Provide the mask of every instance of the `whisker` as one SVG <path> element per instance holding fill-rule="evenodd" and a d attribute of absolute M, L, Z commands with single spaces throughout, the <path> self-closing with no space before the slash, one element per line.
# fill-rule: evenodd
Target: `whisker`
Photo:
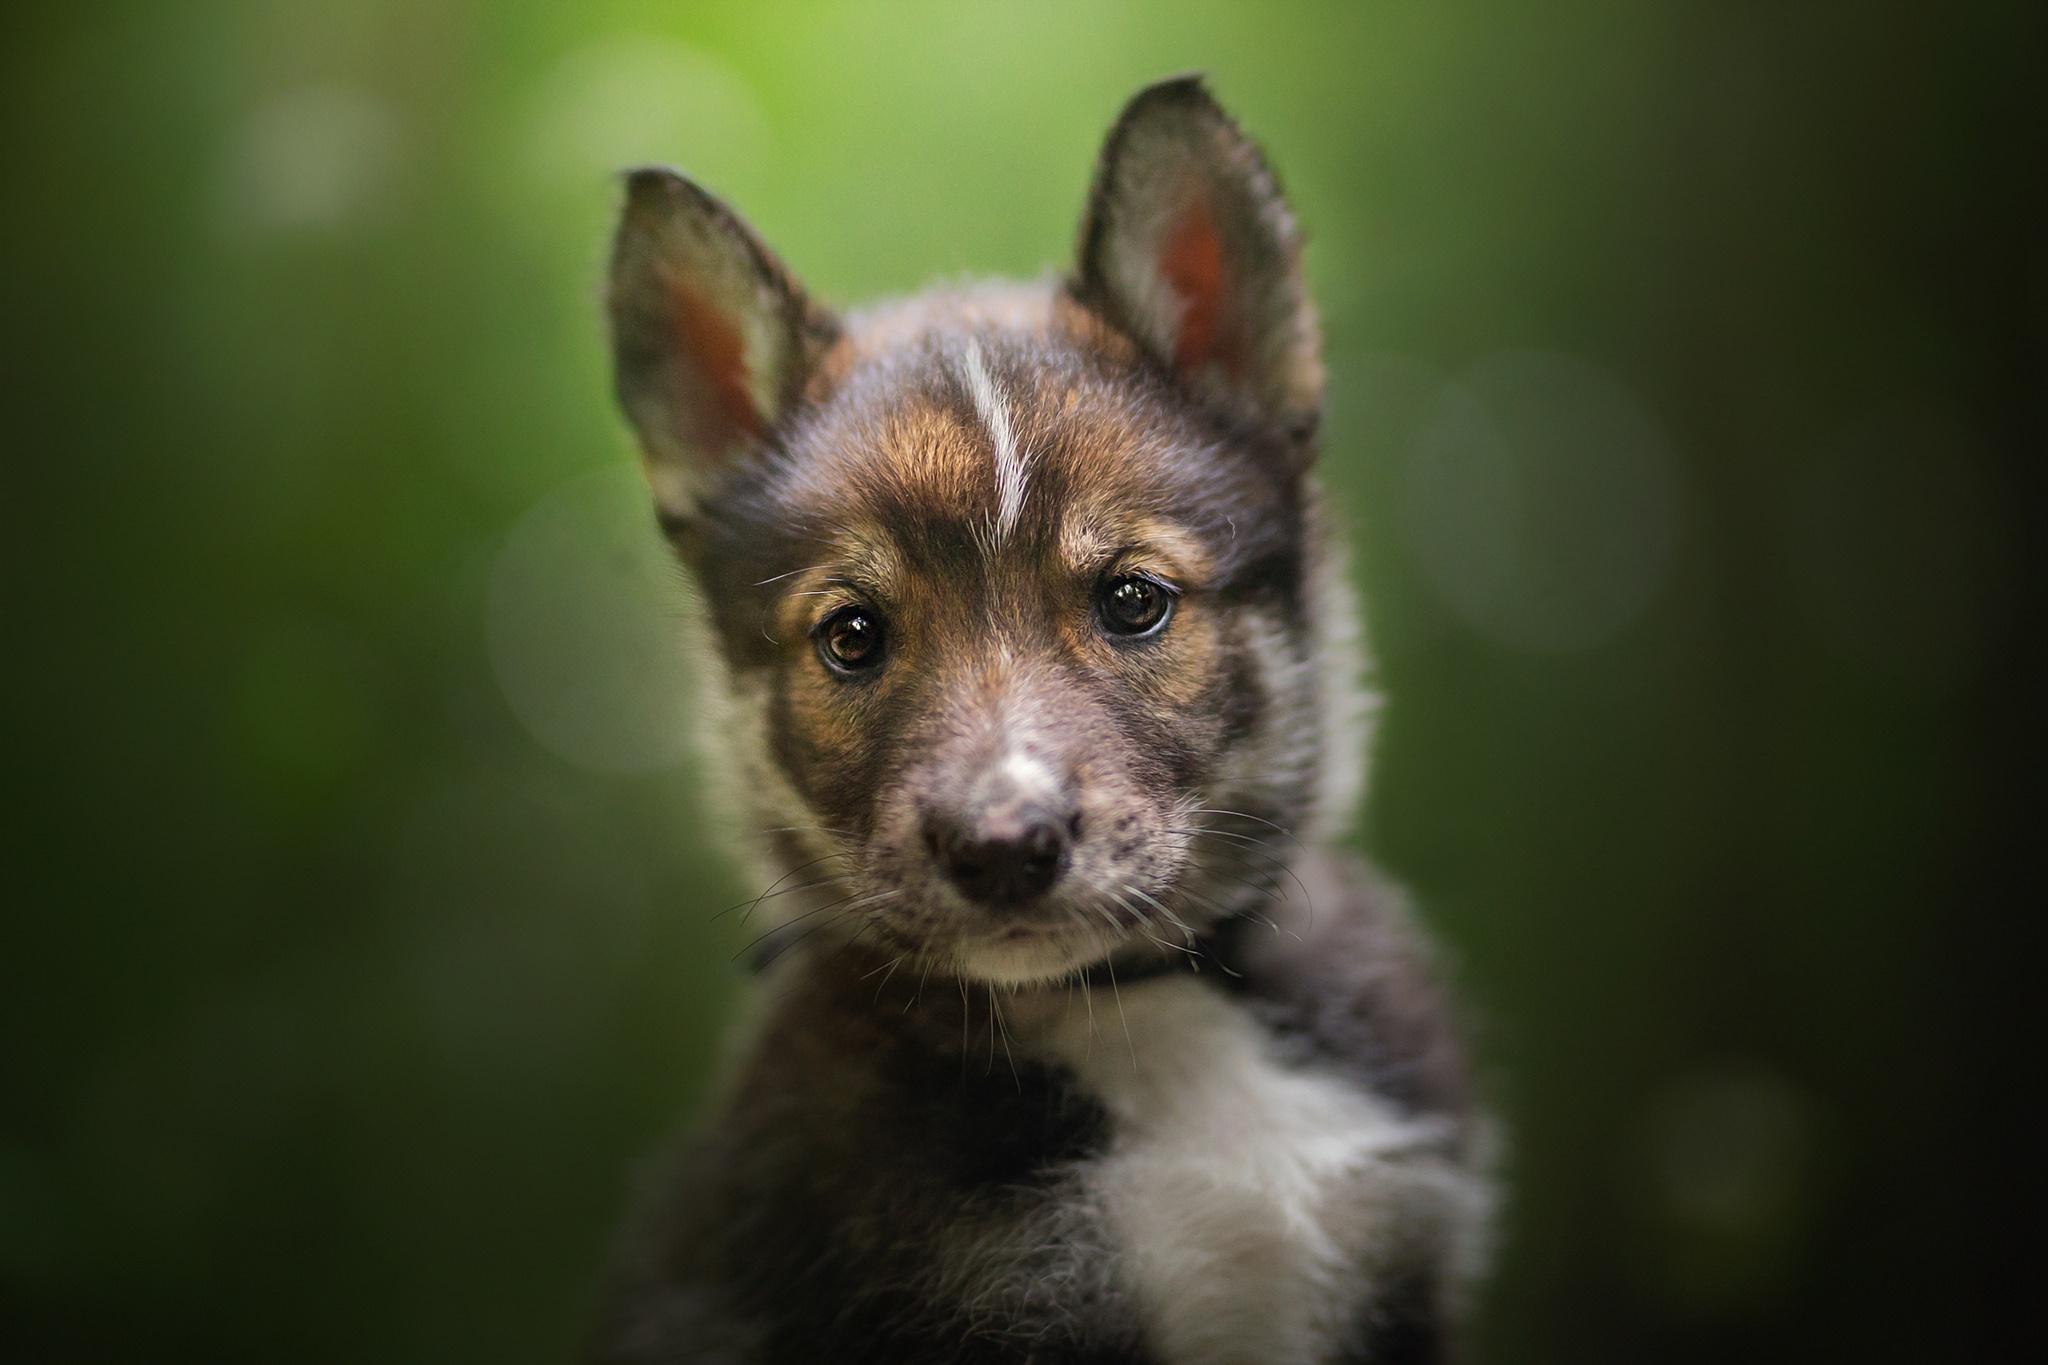
<path fill-rule="evenodd" d="M 1263 851 L 1270 840 L 1260 840 L 1219 830 L 1178 828 L 1169 832 L 1200 836 L 1217 837 L 1239 841 L 1252 847 L 1241 852 L 1239 856 L 1247 857 L 1256 856 L 1264 858 L 1271 862 L 1275 869 L 1293 880 L 1302 892 L 1313 923 L 1315 913 L 1312 894 L 1296 872 L 1284 859 Z"/>
<path fill-rule="evenodd" d="M 831 919 L 811 927 L 791 941 L 788 947 L 793 948 L 803 942 L 820 928 L 899 893 L 892 890 L 873 894 L 863 899 L 858 893 L 850 893 L 841 899 L 813 909 L 793 918 L 787 922 L 765 931 L 734 955 L 733 960 L 737 960 L 774 935 L 788 930 L 814 916 L 837 908 L 841 912 Z"/>
<path fill-rule="evenodd" d="M 921 1003 L 922 995 L 935 961 L 933 957 L 927 954 L 924 959 L 924 964 L 917 990 L 911 1001 L 907 1002 L 902 1013 L 907 1014 L 913 1005 Z"/>
<path fill-rule="evenodd" d="M 808 927 L 801 933 L 796 935 L 775 954 L 778 959 L 799 946 L 819 930 L 837 923 L 847 916 L 844 910 Z M 789 925 L 780 926 L 760 936 L 739 954 L 734 955 L 734 960 L 750 952 L 762 942 L 788 929 L 800 921 L 791 921 Z M 827 910 L 833 907 L 822 907 Z"/>
<path fill-rule="evenodd" d="M 1215 814 L 1233 818 L 1249 820 L 1266 826 L 1276 831 L 1298 847 L 1305 847 L 1294 831 L 1265 818 L 1245 812 L 1209 807 L 1197 807 L 1190 810 L 1189 814 Z"/>
<path fill-rule="evenodd" d="M 1183 884 L 1172 887 L 1173 894 L 1192 901 L 1213 914 L 1220 916 L 1227 916 L 1239 912 L 1231 910 L 1228 906 L 1208 896 L 1196 891 L 1190 886 Z"/>
<path fill-rule="evenodd" d="M 774 926 L 758 935 L 733 955 L 731 960 L 736 961 L 752 952 L 752 950 L 776 934 L 787 930 L 811 917 L 834 909 L 843 904 L 843 900 L 818 907 L 792 919 L 785 924 Z"/>
<path fill-rule="evenodd" d="M 1272 918 L 1256 908 L 1256 902 L 1234 908 L 1196 892 L 1190 887 L 1183 885 L 1176 888 L 1178 894 L 1196 901 L 1218 916 L 1225 918 L 1239 916 L 1261 923 L 1278 935 L 1282 932 L 1281 926 Z M 1257 885 L 1243 879 L 1232 877 L 1234 881 L 1255 893 L 1270 899 L 1277 890 L 1277 886 L 1272 883 Z"/>
<path fill-rule="evenodd" d="M 1106 892 L 1109 897 L 1133 922 L 1132 926 L 1117 925 L 1112 918 L 1111 923 L 1120 933 L 1128 933 L 1131 927 L 1141 928 L 1149 922 L 1149 918 L 1123 898 L 1120 889 Z M 1126 884 L 1119 883 L 1121 889 L 1129 889 Z"/>
<path fill-rule="evenodd" d="M 961 1062 L 961 1080 L 964 1084 L 966 1076 L 971 1008 L 966 978 L 962 975 L 955 978 L 959 986 L 962 1004 L 962 1037 L 960 1050 Z"/>
<path fill-rule="evenodd" d="M 1084 1048 L 1084 1066 L 1092 1059 L 1092 1049 L 1096 1032 L 1095 1013 L 1093 1009 L 1093 992 L 1084 982 L 1081 992 L 1087 1012 L 1088 1022 L 1088 1038 Z"/>
<path fill-rule="evenodd" d="M 1126 889 L 1160 911 L 1177 928 L 1181 931 L 1192 946 L 1196 936 L 1191 928 L 1160 901 L 1142 889 L 1134 885 L 1127 885 Z"/>
<path fill-rule="evenodd" d="M 747 831 L 747 837 L 764 837 L 787 833 L 810 832 L 820 833 L 843 839 L 851 843 L 858 842 L 855 835 L 834 827 L 817 824 L 792 824 L 784 826 L 769 827 Z"/>
<path fill-rule="evenodd" d="M 753 586 L 765 586 L 807 573 L 821 571 L 832 566 L 825 564 L 797 569 L 756 582 Z"/>
<path fill-rule="evenodd" d="M 863 915 L 862 921 L 854 933 L 842 943 L 827 961 L 826 966 L 835 964 L 858 944 L 875 926 L 874 917 Z M 846 908 L 838 918 L 842 919 L 866 909 L 887 896 L 869 898 Z"/>
<path fill-rule="evenodd" d="M 1254 870 L 1241 867 L 1237 872 L 1226 867 L 1204 865 L 1199 869 L 1203 874 L 1227 880 L 1258 894 L 1271 896 L 1277 888 L 1269 875 L 1265 881 L 1255 881 L 1239 874 L 1239 871 Z"/>
<path fill-rule="evenodd" d="M 984 985 L 989 1004 L 989 1022 L 990 1026 L 989 1043 L 984 1078 L 992 1075 L 995 1050 L 996 1028 L 996 1009 L 993 985 Z"/>
<path fill-rule="evenodd" d="M 1206 827 L 1167 827 L 1166 832 L 1186 835 L 1222 838 L 1261 847 L 1273 842 L 1269 839 L 1262 839 L 1227 831 Z"/>
<path fill-rule="evenodd" d="M 752 913 L 766 902 L 834 884 L 835 878 L 828 876 L 800 883 L 771 892 L 766 892 L 752 901 L 745 903 L 744 913 L 740 916 L 739 923 L 743 925 L 750 919 Z"/>
<path fill-rule="evenodd" d="M 849 856 L 844 854 L 828 853 L 807 861 L 786 871 L 750 902 L 740 902 L 721 911 L 712 917 L 713 921 L 743 905 L 747 905 L 749 910 L 786 881 L 805 869 L 836 856 Z"/>
<path fill-rule="evenodd" d="M 1102 917 L 1114 933 L 1121 934 L 1128 932 L 1127 926 L 1120 924 L 1108 907 L 1096 902 L 1091 902 L 1089 907 Z M 1135 920 L 1142 918 L 1113 891 L 1107 893 L 1125 913 Z"/>
<path fill-rule="evenodd" d="M 1022 1094 L 1021 1079 L 1016 1067 L 1007 1030 L 1007 1024 L 1002 1014 L 993 985 L 990 989 L 990 999 L 992 1015 L 1000 1032 L 1005 1055 L 1013 1075 L 1013 1081 L 1019 1094 Z"/>
<path fill-rule="evenodd" d="M 1116 1002 L 1132 1063 L 1134 1075 L 1138 1073 L 1139 1065 L 1134 1042 L 1130 1033 L 1127 1016 L 1122 1001 L 1114 970 L 1113 960 L 1105 959 L 1104 964 L 1108 971 L 1112 987 L 1112 992 Z"/>
<path fill-rule="evenodd" d="M 1198 961 L 1203 958 L 1203 954 L 1195 948 L 1169 942 L 1147 932 L 1141 931 L 1145 937 L 1162 949 L 1180 952 Z"/>

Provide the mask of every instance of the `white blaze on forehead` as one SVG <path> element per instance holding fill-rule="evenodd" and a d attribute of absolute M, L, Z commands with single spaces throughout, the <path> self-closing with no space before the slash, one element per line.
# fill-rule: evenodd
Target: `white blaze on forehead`
<path fill-rule="evenodd" d="M 965 352 L 965 377 L 980 419 L 992 436 L 998 499 L 997 536 L 1005 535 L 1013 528 L 1020 514 L 1026 486 L 1026 476 L 1023 461 L 1017 449 L 1008 412 L 1002 397 L 986 367 L 978 342 L 970 339 Z"/>

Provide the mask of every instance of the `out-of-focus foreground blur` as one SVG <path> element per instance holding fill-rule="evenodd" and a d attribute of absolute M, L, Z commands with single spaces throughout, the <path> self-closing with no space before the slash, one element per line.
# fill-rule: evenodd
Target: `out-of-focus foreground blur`
<path fill-rule="evenodd" d="M 713 915 L 751 891 L 705 832 L 668 576 L 608 394 L 598 286 L 621 166 L 670 161 L 732 200 L 825 299 L 843 304 L 975 271 L 1026 277 L 1065 263 L 1094 151 L 1124 97 L 1157 76 L 1197 68 L 1269 150 L 1306 225 L 1331 362 L 1324 469 L 1350 527 L 1385 694 L 1364 845 L 1416 890 L 1468 1005 L 1514 1191 L 1477 1347 L 1485 1362 L 1998 1359 L 2033 1268 L 2003 1253 L 2040 1204 L 2002 1046 L 2024 1015 L 2031 966 L 2005 939 L 2041 899 L 2003 885 L 2026 851 L 2043 653 L 2019 616 L 2037 572 L 2017 511 L 2040 491 L 2047 230 L 2040 6 L 1581 0 L 1542 3 L 904 5 L 180 0 L 13 8 L 0 61 L 0 313 L 8 684 L 0 1014 L 0 1351 L 9 1361 L 549 1362 L 569 1354 L 633 1164 L 705 1094 L 747 932 Z"/>

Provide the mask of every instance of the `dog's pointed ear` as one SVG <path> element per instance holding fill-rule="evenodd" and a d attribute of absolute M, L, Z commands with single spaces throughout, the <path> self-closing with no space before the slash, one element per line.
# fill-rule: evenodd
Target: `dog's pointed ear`
<path fill-rule="evenodd" d="M 1075 297 L 1129 336 L 1200 398 L 1232 414 L 1304 440 L 1314 431 L 1321 404 L 1322 372 L 1318 324 L 1300 272 L 1300 233 L 1263 155 L 1210 95 L 1199 76 L 1182 76 L 1150 86 L 1132 98 L 1106 139 L 1081 231 Z"/>
<path fill-rule="evenodd" d="M 656 167 L 628 173 L 626 199 L 615 241 L 609 280 L 609 308 L 617 397 L 639 437 L 650 483 L 663 513 L 685 518 L 736 458 L 761 444 L 798 403 L 807 377 L 839 332 L 835 319 L 807 299 L 801 287 L 733 210 L 680 174 Z"/>

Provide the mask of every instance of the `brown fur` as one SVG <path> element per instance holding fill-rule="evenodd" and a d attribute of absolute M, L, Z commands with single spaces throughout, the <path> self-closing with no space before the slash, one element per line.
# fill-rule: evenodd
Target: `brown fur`
<path fill-rule="evenodd" d="M 940 291 L 836 319 L 814 304 L 732 212 L 671 172 L 635 172 L 615 254 L 612 305 L 621 402 L 639 429 L 662 522 L 701 593 L 716 728 L 769 855 L 767 1002 L 729 1091 L 637 1223 L 597 1348 L 603 1360 L 1153 1360 L 1158 1320 L 1091 1165 L 1118 1146 L 1118 1127 L 1063 1048 L 1073 1010 L 1122 1007 L 1121 985 L 1189 968 L 1259 1030 L 1272 1066 L 1355 1088 L 1450 1173 L 1469 1157 L 1469 1107 L 1458 1050 L 1399 902 L 1346 860 L 1302 843 L 1329 824 L 1354 735 L 1344 710 L 1338 581 L 1325 553 L 1311 465 L 1321 373 L 1294 225 L 1264 160 L 1196 82 L 1182 79 L 1141 93 L 1109 136 L 1069 284 Z M 1348 1351 L 1398 1342 L 1429 1358 L 1465 1234 L 1453 1212 L 1409 1215 L 1387 1204 L 1385 1245 L 1414 1248 L 1357 1286 Z M 1116 585 L 1134 580 L 1168 605 L 1158 629 L 1128 634 L 1105 613 Z M 861 667 L 835 666 L 819 641 L 853 613 L 884 643 Z"/>

